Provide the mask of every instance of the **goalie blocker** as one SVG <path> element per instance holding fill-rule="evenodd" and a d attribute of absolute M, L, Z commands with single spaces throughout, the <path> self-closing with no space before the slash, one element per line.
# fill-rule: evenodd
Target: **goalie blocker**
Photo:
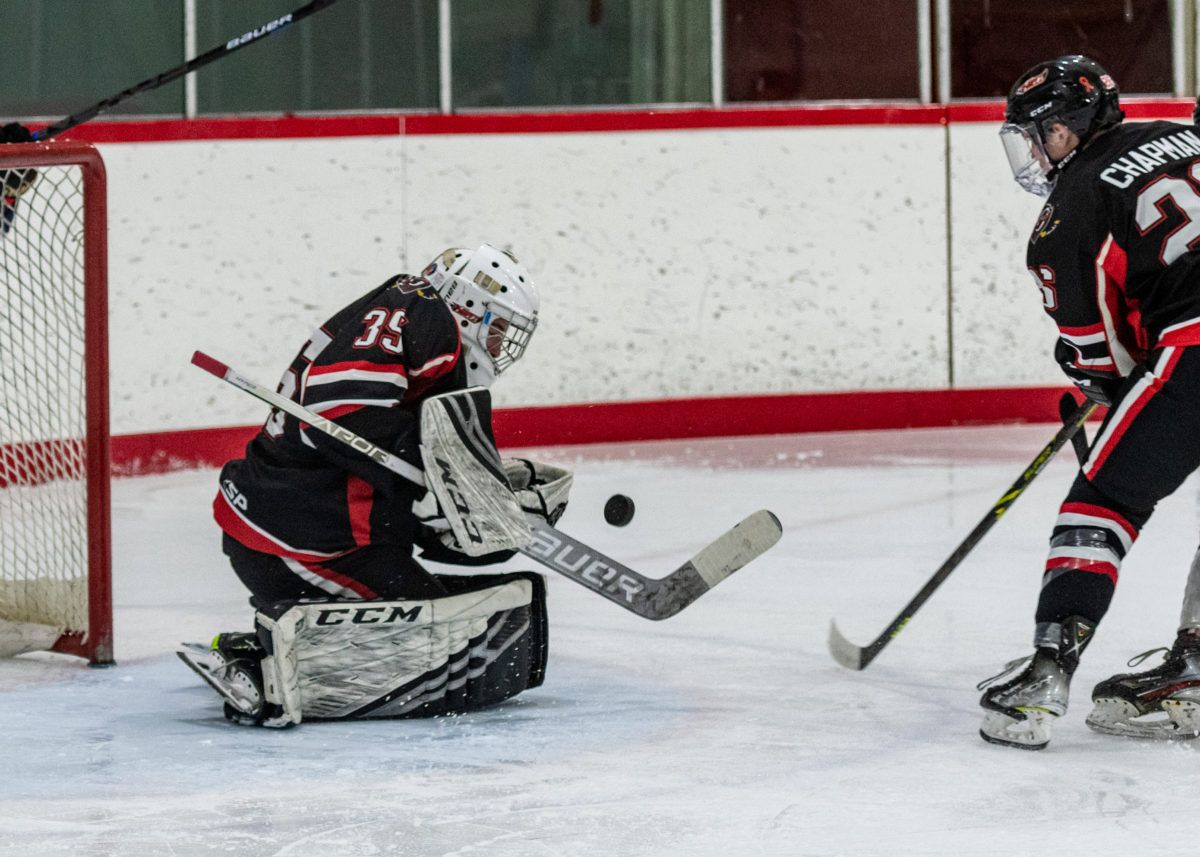
<path fill-rule="evenodd" d="M 231 658 L 215 640 L 213 649 L 184 646 L 178 655 L 226 700 L 225 715 L 235 721 L 279 728 L 310 721 L 380 718 L 413 718 L 465 712 L 493 705 L 543 683 L 548 644 L 544 579 L 531 571 L 496 575 L 437 576 L 450 595 L 429 600 L 280 603 L 256 614 L 256 637 L 247 646 L 257 651 L 258 664 L 245 654 L 246 644 Z"/>

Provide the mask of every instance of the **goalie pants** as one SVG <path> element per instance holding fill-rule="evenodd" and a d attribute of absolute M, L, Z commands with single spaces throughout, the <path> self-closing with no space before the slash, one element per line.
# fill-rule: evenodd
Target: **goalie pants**
<path fill-rule="evenodd" d="M 411 556 L 411 549 L 398 545 L 369 545 L 339 557 L 319 563 L 305 562 L 251 550 L 226 534 L 223 538 L 223 549 L 235 572 L 252 594 L 251 603 L 258 610 L 275 603 L 308 600 L 397 600 L 438 598 L 447 595 L 446 588 Z"/>
<path fill-rule="evenodd" d="M 1061 508 L 1052 535 L 1036 616 L 1039 627 L 1077 615 L 1096 623 L 1104 616 L 1113 595 L 1121 563 L 1160 500 L 1175 491 L 1200 464 L 1200 346 L 1157 349 L 1128 379 L 1098 431 L 1090 453 Z"/>

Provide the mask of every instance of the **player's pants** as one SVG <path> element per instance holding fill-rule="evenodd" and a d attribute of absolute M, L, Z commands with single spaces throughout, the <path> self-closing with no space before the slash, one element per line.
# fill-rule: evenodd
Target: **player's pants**
<path fill-rule="evenodd" d="M 1122 560 L 1160 500 L 1175 491 L 1200 464 L 1200 346 L 1160 348 L 1131 375 L 1096 435 L 1088 458 L 1061 508 L 1052 536 L 1036 617 L 1039 625 L 1061 622 L 1073 614 L 1098 623 L 1110 604 Z"/>
<path fill-rule="evenodd" d="M 226 534 L 223 538 L 223 549 L 237 575 L 252 594 L 251 603 L 258 609 L 274 603 L 307 600 L 396 600 L 436 598 L 448 594 L 442 584 L 413 559 L 410 548 L 397 545 L 371 545 L 332 560 L 319 563 L 303 562 L 251 550 Z"/>

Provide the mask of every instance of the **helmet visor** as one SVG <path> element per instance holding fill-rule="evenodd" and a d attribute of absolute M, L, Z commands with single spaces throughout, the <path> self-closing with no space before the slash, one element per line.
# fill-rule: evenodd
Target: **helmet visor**
<path fill-rule="evenodd" d="M 1000 135 L 1003 146 L 1015 179 L 1022 188 L 1040 197 L 1048 197 L 1053 190 L 1055 184 L 1053 173 L 1055 168 L 1048 155 L 1039 136 L 1032 123 L 1019 124 L 1008 122 L 1000 128 Z"/>

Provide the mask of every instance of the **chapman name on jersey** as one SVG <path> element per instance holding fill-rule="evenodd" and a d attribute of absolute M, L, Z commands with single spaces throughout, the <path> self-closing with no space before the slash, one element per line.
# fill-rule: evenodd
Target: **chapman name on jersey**
<path fill-rule="evenodd" d="M 1200 138 L 1194 131 L 1186 130 L 1170 134 L 1139 146 L 1109 165 L 1100 175 L 1101 179 L 1118 188 L 1127 188 L 1140 176 L 1149 174 L 1158 167 L 1192 157 L 1200 156 Z"/>

